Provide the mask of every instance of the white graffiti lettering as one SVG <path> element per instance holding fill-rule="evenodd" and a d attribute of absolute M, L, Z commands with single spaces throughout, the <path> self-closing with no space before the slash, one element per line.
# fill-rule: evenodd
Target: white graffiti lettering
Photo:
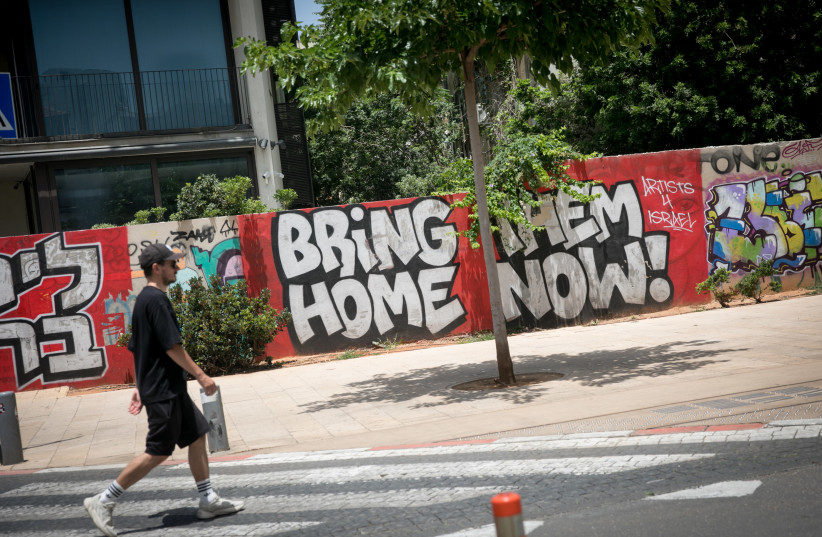
<path fill-rule="evenodd" d="M 539 321 L 552 312 L 559 320 L 572 320 L 580 316 L 586 306 L 593 310 L 603 310 L 612 307 L 616 295 L 624 304 L 644 306 L 648 295 L 654 302 L 664 302 L 672 296 L 672 288 L 666 272 L 669 236 L 666 232 L 644 233 L 643 211 L 636 188 L 630 181 L 607 187 L 595 185 L 590 192 L 600 196 L 586 206 L 570 200 L 568 194 L 558 193 L 555 200 L 545 196 L 540 212 L 531 220 L 537 225 L 544 225 L 546 231 L 532 235 L 537 245 L 513 255 L 509 254 L 509 261 L 498 263 L 500 283 L 503 294 L 503 309 L 507 322 L 519 319 L 525 311 L 532 320 Z M 684 182 L 650 183 L 650 189 L 687 192 L 689 188 Z M 510 243 L 515 244 L 518 239 L 514 236 Z"/>
<path fill-rule="evenodd" d="M 66 380 L 79 380 L 100 377 L 107 369 L 105 350 L 97 346 L 91 319 L 81 311 L 95 301 L 101 288 L 102 270 L 100 244 L 69 246 L 65 244 L 63 234 L 54 234 L 40 241 L 31 249 L 19 251 L 11 257 L 0 255 L 0 313 L 9 311 L 18 306 L 20 295 L 36 287 L 47 277 L 71 276 L 67 287 L 51 295 L 53 311 L 34 320 L 17 317 L 0 320 L 0 347 L 9 347 L 13 350 L 17 387 L 21 389 L 38 378 L 45 384 Z M 61 353 L 49 350 L 55 344 L 62 348 Z"/>
<path fill-rule="evenodd" d="M 295 211 L 278 214 L 272 221 L 272 238 L 278 270 L 285 285 L 284 304 L 293 314 L 292 330 L 298 342 L 307 348 L 335 346 L 386 334 L 393 330 L 424 329 L 430 334 L 436 334 L 464 318 L 466 312 L 459 298 L 449 295 L 458 270 L 454 263 L 458 244 L 454 225 L 446 222 L 451 212 L 450 205 L 440 198 L 422 198 L 403 206 L 367 208 L 360 206 L 320 209 L 307 213 Z"/>

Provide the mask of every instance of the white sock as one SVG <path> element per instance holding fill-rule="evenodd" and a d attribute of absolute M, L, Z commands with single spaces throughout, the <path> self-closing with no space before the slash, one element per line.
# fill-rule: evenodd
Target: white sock
<path fill-rule="evenodd" d="M 202 481 L 196 482 L 197 489 L 201 499 L 201 502 L 205 503 L 209 503 L 214 500 L 217 496 L 212 488 L 211 483 L 209 478 Z"/>
<path fill-rule="evenodd" d="M 115 480 L 109 486 L 100 496 L 100 501 L 103 503 L 111 503 L 116 502 L 119 498 L 125 491 Z"/>

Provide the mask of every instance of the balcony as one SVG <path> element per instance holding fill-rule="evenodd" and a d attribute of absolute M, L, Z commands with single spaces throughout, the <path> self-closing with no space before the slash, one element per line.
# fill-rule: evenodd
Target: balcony
<path fill-rule="evenodd" d="M 31 139 L 66 140 L 94 136 L 108 136 L 212 130 L 251 125 L 245 76 L 234 70 L 217 68 L 169 71 L 141 71 L 136 80 L 134 73 L 91 72 L 42 75 L 38 77 L 12 77 L 12 86 L 19 139 L 6 142 L 35 141 Z"/>

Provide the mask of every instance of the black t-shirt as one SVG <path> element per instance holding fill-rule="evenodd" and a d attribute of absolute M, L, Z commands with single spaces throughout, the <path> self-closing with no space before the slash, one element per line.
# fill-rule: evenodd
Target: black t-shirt
<path fill-rule="evenodd" d="M 137 297 L 132 316 L 132 334 L 128 347 L 134 355 L 137 389 L 144 404 L 170 399 L 186 391 L 186 372 L 165 353 L 176 344 L 182 342 L 178 323 L 170 301 L 164 292 L 154 286 L 146 286 Z"/>

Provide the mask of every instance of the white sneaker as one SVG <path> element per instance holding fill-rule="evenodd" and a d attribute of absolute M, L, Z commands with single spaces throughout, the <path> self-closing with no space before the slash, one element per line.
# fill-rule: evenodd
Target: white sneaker
<path fill-rule="evenodd" d="M 221 498 L 217 495 L 214 500 L 208 503 L 201 501 L 200 506 L 197 512 L 197 518 L 203 520 L 210 519 L 219 516 L 235 513 L 244 509 L 244 502 L 240 501 L 234 501 Z"/>
<path fill-rule="evenodd" d="M 108 537 L 117 537 L 117 534 L 113 527 L 112 520 L 112 516 L 113 510 L 116 505 L 114 502 L 104 503 L 100 501 L 100 495 L 91 497 L 85 499 L 83 504 L 95 525 L 102 533 Z"/>

